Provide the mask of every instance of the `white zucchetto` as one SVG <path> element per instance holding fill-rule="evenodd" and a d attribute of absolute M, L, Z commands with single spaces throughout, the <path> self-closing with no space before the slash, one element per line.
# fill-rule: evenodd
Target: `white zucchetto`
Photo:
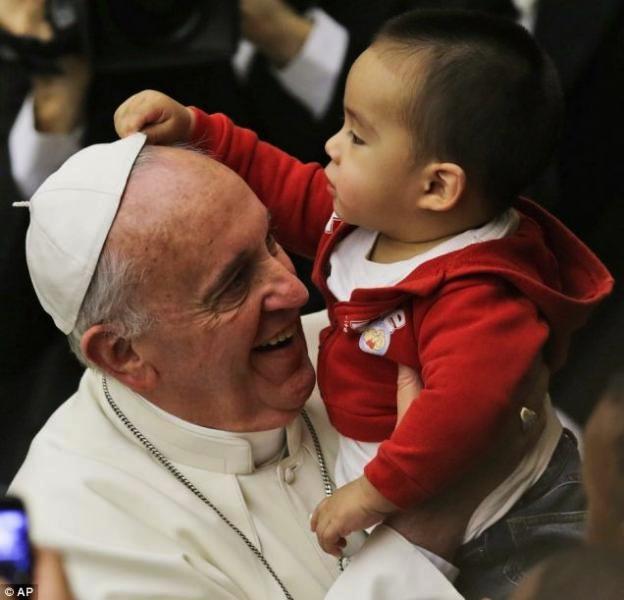
<path fill-rule="evenodd" d="M 54 173 L 47 178 L 32 197 L 29 203 L 14 203 L 18 205 L 28 205 L 30 209 L 30 223 L 26 236 L 26 257 L 33 286 L 45 311 L 51 315 L 57 327 L 67 335 L 74 327 L 79 311 L 97 265 L 98 260 L 115 217 L 133 165 L 146 140 L 145 134 L 136 133 L 123 139 L 110 143 L 89 146 L 74 154 Z"/>

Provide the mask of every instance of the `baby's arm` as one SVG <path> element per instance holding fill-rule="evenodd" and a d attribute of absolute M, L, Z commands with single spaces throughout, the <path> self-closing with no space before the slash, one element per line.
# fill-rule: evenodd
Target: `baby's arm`
<path fill-rule="evenodd" d="M 418 340 L 423 388 L 417 399 L 409 405 L 407 412 L 390 437 L 382 443 L 376 456 L 365 468 L 365 476 L 381 493 L 398 506 L 407 507 L 436 496 L 479 462 L 489 451 L 502 422 L 512 413 L 520 424 L 517 395 L 533 366 L 539 360 L 550 331 L 533 303 L 519 296 L 503 282 L 476 279 L 448 286 L 429 308 L 419 327 Z"/>
<path fill-rule="evenodd" d="M 549 371 L 541 361 L 537 361 L 528 374 L 523 386 L 518 389 L 514 402 L 535 412 L 539 416 L 531 428 L 525 428 L 517 412 L 511 411 L 504 419 L 493 437 L 490 450 L 473 468 L 464 472 L 455 484 L 448 487 L 436 496 L 405 511 L 397 512 L 384 522 L 411 542 L 427 549 L 451 562 L 454 558 L 454 553 L 461 543 L 472 515 L 484 498 L 506 479 L 535 444 L 543 432 L 545 424 L 543 400 L 548 389 Z"/>

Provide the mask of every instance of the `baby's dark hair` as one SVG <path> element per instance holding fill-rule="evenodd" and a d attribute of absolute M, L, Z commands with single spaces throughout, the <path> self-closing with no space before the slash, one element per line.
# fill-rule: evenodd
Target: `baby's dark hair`
<path fill-rule="evenodd" d="M 556 72 L 551 62 L 524 28 L 510 21 L 473 11 L 453 10 L 414 10 L 394 18 L 385 24 L 375 38 L 374 46 L 403 59 L 417 58 L 419 67 L 424 67 L 424 80 L 415 70 L 410 82 L 413 92 L 405 105 L 407 126 L 414 132 L 414 156 L 457 163 L 466 173 L 469 188 L 476 190 L 498 209 L 506 208 L 545 169 L 552 157 L 559 137 L 563 112 L 562 92 Z"/>

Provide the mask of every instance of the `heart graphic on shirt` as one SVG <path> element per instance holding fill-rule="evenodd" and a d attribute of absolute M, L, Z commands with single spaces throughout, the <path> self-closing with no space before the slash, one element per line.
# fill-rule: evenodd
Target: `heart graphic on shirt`
<path fill-rule="evenodd" d="M 382 327 L 369 327 L 361 333 L 360 342 L 360 348 L 364 351 L 369 353 L 378 354 L 384 353 L 387 348 L 388 342 L 388 332 Z"/>

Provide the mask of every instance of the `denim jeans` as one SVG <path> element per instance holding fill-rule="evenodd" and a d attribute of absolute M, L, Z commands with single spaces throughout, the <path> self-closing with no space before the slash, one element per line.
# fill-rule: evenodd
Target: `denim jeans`
<path fill-rule="evenodd" d="M 581 481 L 581 466 L 575 438 L 568 430 L 564 430 L 550 462 L 545 471 L 535 484 L 525 493 L 504 518 L 487 529 L 478 537 L 461 547 L 453 562 L 461 571 L 455 584 L 460 593 L 470 600 L 480 600 L 485 597 L 495 600 L 503 600 L 509 596 L 519 581 L 534 564 L 560 549 L 567 548 L 581 541 L 585 519 L 585 499 Z"/>

